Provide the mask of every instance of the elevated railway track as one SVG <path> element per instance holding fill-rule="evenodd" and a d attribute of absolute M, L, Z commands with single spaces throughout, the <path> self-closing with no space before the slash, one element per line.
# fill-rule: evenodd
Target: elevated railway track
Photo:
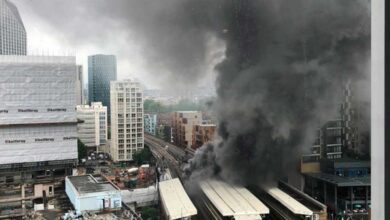
<path fill-rule="evenodd" d="M 270 211 L 268 215 L 262 217 L 262 219 L 281 220 L 304 220 L 323 219 L 318 217 L 318 214 L 326 216 L 326 206 L 323 205 L 299 191 L 295 190 L 285 183 L 279 184 L 280 189 L 275 187 L 276 193 L 279 197 L 274 194 L 264 190 L 258 186 L 250 186 L 248 189 L 269 208 Z M 185 161 L 183 158 L 187 156 L 192 157 L 196 153 L 192 150 L 185 150 L 158 138 L 145 134 L 145 142 L 150 148 L 153 154 L 158 160 L 166 162 L 172 172 L 172 176 L 182 178 L 182 173 L 181 166 Z M 222 215 L 216 207 L 207 203 L 206 204 L 204 198 L 191 198 L 197 203 L 203 200 L 202 205 L 198 209 L 199 213 L 198 214 L 204 217 L 214 216 L 213 219 L 219 219 Z M 302 209 L 307 211 L 304 213 L 299 213 Z M 294 205 L 288 204 L 292 202 Z M 308 212 L 311 214 L 304 214 Z"/>

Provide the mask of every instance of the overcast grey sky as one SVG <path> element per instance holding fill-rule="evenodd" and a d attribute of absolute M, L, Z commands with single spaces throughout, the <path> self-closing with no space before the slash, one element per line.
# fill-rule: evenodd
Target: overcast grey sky
<path fill-rule="evenodd" d="M 187 9 L 180 8 L 180 1 L 175 0 L 161 1 L 109 0 L 111 1 L 97 0 L 11 0 L 18 8 L 26 28 L 28 40 L 28 52 L 32 55 L 46 54 L 53 55 L 60 55 L 67 54 L 76 55 L 78 63 L 84 65 L 84 79 L 87 80 L 87 56 L 99 53 L 116 55 L 118 63 L 118 79 L 131 78 L 135 77 L 142 81 L 150 88 L 171 88 L 182 87 L 186 88 L 190 85 L 213 85 L 215 78 L 213 67 L 223 59 L 225 47 L 224 43 L 211 33 L 200 33 L 196 28 L 188 29 L 180 18 L 185 15 Z"/>
<path fill-rule="evenodd" d="M 271 177 L 276 180 L 288 174 L 300 159 L 303 148 L 309 149 L 315 138 L 316 129 L 330 119 L 340 118 L 340 102 L 345 99 L 343 89 L 348 80 L 357 88 L 356 97 L 367 108 L 361 114 L 365 121 L 370 122 L 370 88 L 370 0 L 364 0 L 246 0 L 37 0 L 13 0 L 18 6 L 27 30 L 29 52 L 39 51 L 74 50 L 80 63 L 90 54 L 103 53 L 117 55 L 119 78 L 136 77 L 153 87 L 175 88 L 204 83 L 215 78 L 218 95 L 210 106 L 217 117 L 221 143 L 204 146 L 191 164 L 202 172 L 220 170 L 220 175 L 226 179 L 232 179 L 239 172 L 239 181 L 248 185 L 265 181 Z M 214 68 L 218 70 L 217 78 L 213 72 Z M 364 127 L 369 133 L 369 123 Z M 259 174 L 254 176 L 253 169 Z"/>

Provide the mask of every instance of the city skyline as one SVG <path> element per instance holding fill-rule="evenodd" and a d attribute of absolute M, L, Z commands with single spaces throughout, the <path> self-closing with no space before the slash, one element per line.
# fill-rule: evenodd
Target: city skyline
<path fill-rule="evenodd" d="M 44 210 L 54 209 L 66 219 L 75 215 L 117 215 L 122 217 L 147 216 L 145 208 L 153 210 L 155 218 L 172 219 L 173 212 L 180 219 L 196 215 L 195 219 L 257 219 L 280 220 L 303 219 L 338 220 L 350 217 L 371 220 L 371 205 L 375 200 L 371 195 L 371 159 L 371 133 L 373 116 L 370 110 L 372 85 L 371 76 L 371 13 L 368 0 L 319 2 L 310 0 L 282 1 L 168 0 L 164 1 L 46 0 L 19 2 L 8 0 L 0 0 L 2 50 L 15 55 L 0 55 L 0 98 L 5 104 L 0 110 L 0 178 L 0 217 L 39 215 Z M 193 207 L 184 213 L 181 206 Z M 164 191 L 164 185 L 171 188 L 172 192 Z M 84 99 L 86 90 L 88 94 L 88 103 Z M 53 51 L 64 51 L 64 56 Z"/>
<path fill-rule="evenodd" d="M 152 53 L 155 42 L 148 39 L 148 32 L 153 30 L 159 24 L 153 24 L 145 29 L 133 23 L 139 20 L 138 16 L 145 17 L 150 21 L 146 14 L 142 15 L 138 11 L 136 16 L 127 22 L 123 20 L 127 13 L 123 13 L 122 9 L 141 7 L 145 10 L 149 10 L 147 6 L 150 2 L 145 4 L 129 1 L 118 1 L 108 4 L 103 1 L 57 1 L 44 1 L 11 1 L 18 7 L 28 35 L 27 52 L 32 55 L 72 55 L 77 57 L 77 64 L 83 65 L 86 70 L 88 65 L 87 56 L 95 54 L 112 54 L 117 56 L 118 62 L 118 79 L 134 78 L 139 80 L 149 88 L 158 89 L 169 87 L 169 82 L 186 69 L 176 67 L 179 65 L 159 51 L 159 57 Z M 198 86 L 206 86 L 214 88 L 215 74 L 214 66 L 223 59 L 224 44 L 214 36 L 205 36 L 207 40 L 205 47 L 208 47 L 207 57 L 201 62 L 193 66 L 196 70 L 187 69 L 188 74 L 203 75 L 204 77 L 191 80 L 184 78 L 178 80 L 186 85 L 179 84 L 173 85 L 173 89 L 180 88 L 192 87 L 195 81 L 199 81 Z M 101 27 L 102 25 L 111 34 L 102 34 Z M 87 85 L 88 77 L 84 72 L 84 85 Z M 78 34 L 77 38 L 73 33 L 72 27 Z M 112 16 L 118 16 L 118 21 L 113 20 Z M 61 18 L 67 18 L 67 23 L 62 22 Z M 170 39 L 170 46 L 175 46 L 172 41 Z M 118 24 L 119 20 L 125 22 Z M 200 57 L 200 53 L 195 56 Z M 119 13 L 115 14 L 118 9 Z"/>

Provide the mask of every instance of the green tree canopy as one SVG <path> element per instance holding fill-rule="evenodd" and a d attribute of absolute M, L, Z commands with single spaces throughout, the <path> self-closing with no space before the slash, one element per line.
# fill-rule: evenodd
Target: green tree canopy
<path fill-rule="evenodd" d="M 149 148 L 148 147 L 144 147 L 143 149 L 136 152 L 133 156 L 134 161 L 138 164 L 136 165 L 141 165 L 146 162 L 150 162 L 152 157 L 152 154 Z"/>
<path fill-rule="evenodd" d="M 79 160 L 86 157 L 87 155 L 87 149 L 84 143 L 79 139 L 77 139 L 78 149 L 78 158 Z"/>
<path fill-rule="evenodd" d="M 159 214 L 157 209 L 153 207 L 143 207 L 141 211 L 141 215 L 142 219 L 147 220 L 157 220 L 158 218 L 158 214 Z"/>

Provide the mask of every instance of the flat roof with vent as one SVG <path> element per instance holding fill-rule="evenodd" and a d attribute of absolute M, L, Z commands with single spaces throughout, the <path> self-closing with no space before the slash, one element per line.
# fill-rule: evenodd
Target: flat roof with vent
<path fill-rule="evenodd" d="M 79 194 L 83 194 L 99 192 L 117 191 L 118 189 L 112 185 L 109 181 L 104 181 L 100 182 L 91 175 L 84 175 L 82 176 L 69 176 L 67 177 L 70 181 L 73 186 L 77 191 Z"/>

